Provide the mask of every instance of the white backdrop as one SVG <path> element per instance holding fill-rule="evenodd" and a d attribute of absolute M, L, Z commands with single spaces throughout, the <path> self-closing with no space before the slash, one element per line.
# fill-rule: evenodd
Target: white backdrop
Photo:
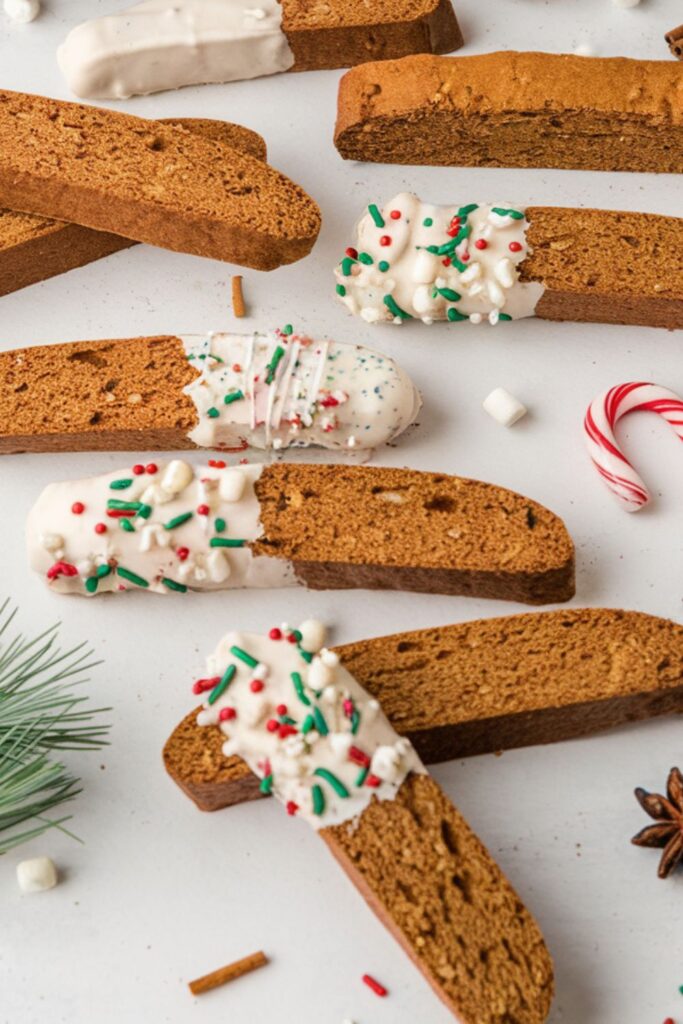
<path fill-rule="evenodd" d="M 347 1016 L 361 1024 L 443 1024 L 452 1019 L 306 827 L 264 803 L 202 816 L 165 776 L 159 758 L 164 739 L 194 701 L 189 687 L 226 628 L 262 629 L 285 618 L 294 623 L 314 614 L 334 624 L 336 641 L 526 609 L 501 603 L 410 594 L 257 592 L 160 598 L 139 593 L 89 602 L 49 595 L 40 580 L 28 575 L 22 540 L 25 513 L 46 482 L 129 465 L 130 454 L 4 457 L 0 464 L 0 589 L 21 604 L 21 626 L 37 629 L 61 617 L 66 640 L 88 638 L 105 661 L 92 680 L 96 701 L 113 705 L 111 746 L 104 754 L 70 759 L 87 784 L 71 822 L 84 846 L 54 833 L 0 860 L 0 1020 L 9 1024 L 155 1022 L 338 1024 Z M 306 187 L 322 206 L 325 226 L 312 258 L 268 275 L 245 271 L 245 291 L 253 315 L 244 329 L 293 323 L 311 333 L 372 344 L 399 357 L 425 393 L 420 427 L 377 461 L 469 475 L 507 485 L 547 504 L 564 517 L 578 547 L 577 604 L 624 606 L 682 620 L 681 516 L 683 477 L 680 444 L 657 417 L 632 417 L 619 434 L 656 495 L 652 507 L 633 517 L 622 511 L 599 482 L 582 449 L 581 420 L 586 405 L 602 388 L 631 379 L 651 379 L 683 392 L 682 335 L 646 329 L 524 321 L 490 330 L 469 325 L 370 329 L 334 303 L 331 271 L 364 204 L 409 188 L 434 201 L 507 200 L 518 203 L 597 206 L 683 214 L 680 182 L 672 176 L 367 166 L 342 163 L 331 143 L 338 72 L 327 72 L 182 91 L 126 102 L 123 109 L 146 116 L 202 116 L 239 120 L 266 135 L 271 162 Z M 632 796 L 633 786 L 661 787 L 670 765 L 683 761 L 681 724 L 671 718 L 580 741 L 443 764 L 434 773 L 485 841 L 540 922 L 556 961 L 558 990 L 552 1024 L 657 1024 L 668 1015 L 683 1021 L 679 910 L 683 879 L 656 880 L 657 853 L 634 849 L 627 840 L 646 820 Z M 0 300 L 0 346 L 237 327 L 229 307 L 229 266 L 141 246 Z M 457 0 L 468 53 L 506 47 L 567 51 L 589 44 L 598 55 L 669 56 L 662 34 L 682 19 L 678 0 L 647 0 L 634 10 L 619 11 L 609 1 Z M 114 6 L 114 0 L 52 0 L 39 22 L 17 27 L 0 18 L 0 86 L 67 97 L 54 50 L 72 24 Z M 184 982 L 259 947 L 274 958 L 271 967 L 195 1003 Z M 46 895 L 20 898 L 13 876 L 18 859 L 46 851 L 62 868 L 64 883 Z M 518 395 L 532 411 L 509 432 L 481 412 L 481 400 L 498 384 Z M 369 970 L 391 989 L 390 999 L 378 1000 L 358 979 Z"/>

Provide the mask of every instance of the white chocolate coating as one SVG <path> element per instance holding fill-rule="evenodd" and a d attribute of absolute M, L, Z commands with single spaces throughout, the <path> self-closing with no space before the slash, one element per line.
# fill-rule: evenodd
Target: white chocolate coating
<path fill-rule="evenodd" d="M 409 773 L 425 771 L 409 740 L 399 737 L 374 699 L 370 697 L 333 652 L 323 649 L 313 657 L 300 643 L 289 642 L 286 626 L 279 640 L 256 634 L 230 633 L 222 639 L 206 666 L 212 691 L 197 719 L 199 726 L 219 724 L 227 738 L 223 748 L 226 757 L 237 753 L 263 782 L 261 791 L 270 792 L 287 807 L 289 813 L 302 817 L 317 829 L 357 818 L 373 798 L 392 799 Z M 242 660 L 245 652 L 252 665 Z"/>
<path fill-rule="evenodd" d="M 229 82 L 282 72 L 293 66 L 294 57 L 281 26 L 282 10 L 278 0 L 145 0 L 128 9 L 83 23 L 72 30 L 57 51 L 58 62 L 72 92 L 83 98 L 119 99 L 197 84 Z"/>
<path fill-rule="evenodd" d="M 347 256 L 335 270 L 338 296 L 350 312 L 370 323 L 384 322 L 402 323 L 404 319 L 417 318 L 428 324 L 441 320 L 495 323 L 532 316 L 545 287 L 538 282 L 520 283 L 518 267 L 529 251 L 525 236 L 528 225 L 522 208 L 512 208 L 505 203 L 436 206 L 421 202 L 414 194 L 400 193 L 380 210 L 370 206 L 358 224 L 351 257 Z"/>
<path fill-rule="evenodd" d="M 244 587 L 278 587 L 296 583 L 291 566 L 286 560 L 253 555 L 247 543 L 261 537 L 260 508 L 254 487 L 263 467 L 257 464 L 223 468 L 203 465 L 196 468 L 181 460 L 157 463 L 157 472 L 137 474 L 128 469 L 83 480 L 50 484 L 42 493 L 28 516 L 27 539 L 29 562 L 55 592 L 85 595 L 141 589 L 159 593 L 174 593 L 185 590 L 216 590 Z M 122 503 L 135 505 L 134 510 L 116 508 Z M 173 520 L 186 515 L 186 521 L 174 525 Z M 116 517 L 115 511 L 128 511 L 128 516 Z M 133 581 L 121 572 L 138 577 Z M 246 542 L 235 547 L 231 541 Z"/>
<path fill-rule="evenodd" d="M 362 346 L 315 341 L 303 335 L 274 332 L 270 334 L 237 335 L 220 333 L 182 337 L 186 354 L 201 375 L 184 389 L 194 402 L 200 421 L 188 436 L 197 446 L 229 449 L 249 445 L 259 448 L 318 445 L 332 449 L 369 449 L 392 440 L 414 422 L 421 406 L 420 394 L 406 373 L 390 358 Z"/>

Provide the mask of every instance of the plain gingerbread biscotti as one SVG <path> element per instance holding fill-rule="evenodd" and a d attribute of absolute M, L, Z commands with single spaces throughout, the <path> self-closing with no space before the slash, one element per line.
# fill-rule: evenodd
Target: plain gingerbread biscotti
<path fill-rule="evenodd" d="M 408 737 L 426 764 L 536 744 L 564 741 L 631 722 L 683 711 L 683 625 L 639 612 L 598 608 L 558 610 L 478 620 L 357 641 L 332 648 L 365 689 L 380 702 L 395 729 Z M 167 741 L 163 754 L 166 771 L 201 810 L 212 811 L 262 796 L 257 778 L 239 757 L 222 755 L 223 734 L 217 729 L 199 728 L 195 709 L 182 720 Z"/>
<path fill-rule="evenodd" d="M 133 240 L 113 234 L 39 216 L 3 209 L 0 213 L 0 297 L 25 287 L 84 265 L 136 244 Z M 223 143 L 260 160 L 266 160 L 266 143 L 260 135 L 248 128 L 228 122 L 197 118 L 160 119 L 160 124 L 176 124 L 206 137 Z"/>
<path fill-rule="evenodd" d="M 482 55 L 459 57 L 416 55 L 393 61 L 367 63 L 349 71 L 340 82 L 335 144 L 344 159 L 402 164 L 460 166 L 539 167 L 618 171 L 683 173 L 683 67 L 680 63 L 528 52 L 503 51 Z"/>
<path fill-rule="evenodd" d="M 320 210 L 303 189 L 262 161 L 213 138 L 203 137 L 178 125 L 154 123 L 122 113 L 15 92 L 0 91 L 0 205 L 18 211 L 66 221 L 166 248 L 267 270 L 301 259 L 311 251 L 320 229 Z"/>

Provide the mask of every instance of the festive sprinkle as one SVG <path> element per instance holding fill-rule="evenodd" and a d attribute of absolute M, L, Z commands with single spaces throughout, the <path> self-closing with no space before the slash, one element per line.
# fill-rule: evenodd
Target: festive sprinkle
<path fill-rule="evenodd" d="M 381 246 L 386 247 L 391 245 L 392 241 L 391 236 L 385 235 L 381 236 L 379 241 Z"/>
<path fill-rule="evenodd" d="M 383 260 L 378 263 L 378 269 L 382 272 L 386 272 L 390 269 L 390 265 L 387 261 Z"/>
<path fill-rule="evenodd" d="M 273 785 L 273 777 L 272 773 L 264 777 L 260 784 L 259 788 L 261 793 L 265 795 L 270 795 L 272 791 Z"/>
<path fill-rule="evenodd" d="M 305 662 L 306 661 L 309 665 L 313 660 L 314 655 L 311 652 L 307 651 L 300 647 L 298 647 L 299 653 Z"/>
<path fill-rule="evenodd" d="M 366 783 L 367 786 L 373 788 L 378 788 L 381 784 L 381 780 L 377 775 L 371 774 L 367 776 Z"/>
<path fill-rule="evenodd" d="M 120 525 L 122 529 L 126 532 L 136 532 L 133 524 L 129 519 L 124 517 L 120 519 Z"/>
<path fill-rule="evenodd" d="M 96 534 L 102 534 L 106 532 L 107 528 L 106 524 L 100 522 L 95 525 L 94 530 Z"/>
<path fill-rule="evenodd" d="M 147 504 L 141 504 L 136 515 L 144 519 L 148 519 L 153 511 L 151 506 Z"/>
<path fill-rule="evenodd" d="M 360 771 L 355 781 L 355 787 L 362 787 L 364 784 L 368 775 L 369 771 L 369 767 L 363 767 Z"/>
<path fill-rule="evenodd" d="M 394 316 L 403 319 L 412 319 L 412 315 L 400 308 L 391 295 L 385 295 L 383 298 L 383 302 Z"/>
<path fill-rule="evenodd" d="M 301 731 L 303 735 L 307 735 L 311 730 L 314 726 L 315 722 L 314 718 L 312 714 L 308 714 L 304 720 L 301 727 Z"/>
<path fill-rule="evenodd" d="M 357 734 L 360 723 L 360 713 L 355 706 L 353 712 L 351 716 L 351 731 L 353 735 Z"/>
<path fill-rule="evenodd" d="M 268 732 L 272 733 L 278 730 L 280 723 L 275 719 L 269 719 L 266 724 L 266 728 Z"/>
<path fill-rule="evenodd" d="M 242 547 L 246 545 L 246 540 L 242 539 L 225 538 L 217 537 L 212 537 L 209 542 L 209 547 Z"/>
<path fill-rule="evenodd" d="M 218 409 L 214 407 L 210 407 L 207 411 L 207 416 L 210 418 L 217 418 L 221 415 Z"/>
<path fill-rule="evenodd" d="M 220 681 L 211 692 L 208 698 L 209 705 L 213 705 L 222 695 L 227 689 L 236 673 L 236 666 L 231 663 L 226 669 Z"/>
<path fill-rule="evenodd" d="M 224 404 L 229 405 L 236 401 L 240 400 L 244 398 L 244 393 L 240 390 L 238 390 L 229 394 L 224 397 Z"/>
<path fill-rule="evenodd" d="M 136 464 L 132 467 L 132 471 L 135 476 L 144 474 L 145 470 L 144 466 L 141 464 Z"/>
<path fill-rule="evenodd" d="M 225 707 L 220 710 L 219 715 L 219 720 L 222 721 L 234 720 L 237 714 L 235 709 L 231 707 Z"/>
<path fill-rule="evenodd" d="M 321 767 L 314 770 L 313 774 L 325 780 L 341 798 L 350 798 L 350 792 L 339 778 L 327 769 Z"/>
<path fill-rule="evenodd" d="M 512 209 L 505 209 L 492 207 L 492 212 L 502 217 L 509 217 L 515 220 L 520 220 L 524 219 L 524 215 L 522 212 Z"/>
<path fill-rule="evenodd" d="M 320 816 L 324 813 L 325 807 L 325 797 L 322 789 L 318 784 L 314 784 L 311 791 L 312 795 L 313 812 L 316 816 Z"/>
<path fill-rule="evenodd" d="M 124 479 L 115 480 L 111 482 L 109 486 L 111 490 L 124 490 L 129 488 L 132 484 L 133 480 L 129 478 L 122 478 Z"/>
<path fill-rule="evenodd" d="M 478 209 L 478 204 L 474 203 L 467 205 L 460 208 L 457 215 L 460 218 L 468 216 L 471 213 Z"/>
<path fill-rule="evenodd" d="M 99 584 L 99 580 L 96 576 L 92 576 L 85 580 L 85 588 L 88 593 L 95 593 L 97 589 Z"/>
<path fill-rule="evenodd" d="M 289 336 L 293 334 L 293 328 L 292 324 L 286 324 L 282 329 L 281 333 L 286 336 Z"/>
<path fill-rule="evenodd" d="M 447 313 L 447 317 L 450 322 L 454 322 L 467 320 L 470 318 L 466 315 L 461 313 L 454 308 L 449 308 Z"/>
<path fill-rule="evenodd" d="M 225 519 L 219 517 L 215 519 L 214 524 L 214 528 L 217 533 L 221 533 L 225 531 L 227 525 Z"/>
<path fill-rule="evenodd" d="M 523 247 L 520 243 L 516 241 L 510 242 L 508 247 L 511 252 L 517 252 L 521 251 Z"/>
<path fill-rule="evenodd" d="M 74 502 L 71 507 L 72 513 L 78 515 L 82 514 L 85 510 L 85 505 L 81 502 Z"/>
<path fill-rule="evenodd" d="M 512 316 L 508 314 L 500 312 L 499 315 L 498 319 L 501 321 L 510 321 L 512 320 Z"/>
<path fill-rule="evenodd" d="M 139 512 L 139 511 L 143 506 L 141 502 L 130 502 L 114 499 L 109 499 L 107 502 L 107 508 L 111 510 Z"/>
<path fill-rule="evenodd" d="M 277 368 L 285 353 L 285 348 L 278 345 L 274 352 L 270 362 L 267 366 L 266 384 L 270 385 L 273 382 Z M 283 334 L 290 333 L 291 335 L 291 326 L 288 333 L 283 327 Z"/>
<path fill-rule="evenodd" d="M 282 639 L 282 632 L 278 627 L 273 627 L 269 632 L 269 638 L 273 640 L 278 640 Z"/>
<path fill-rule="evenodd" d="M 355 261 L 358 257 L 358 253 L 356 249 L 352 247 L 348 247 L 345 251 L 345 255 L 351 259 Z"/>
<path fill-rule="evenodd" d="M 317 731 L 319 732 L 321 736 L 325 736 L 329 734 L 329 729 L 325 719 L 319 707 L 315 706 L 313 708 L 313 714 Z"/>
<path fill-rule="evenodd" d="M 349 760 L 358 765 L 365 767 L 370 764 L 370 757 L 357 747 L 352 746 L 349 750 Z"/>
<path fill-rule="evenodd" d="M 484 239 L 480 238 L 475 241 L 474 246 L 479 250 L 484 250 L 488 248 L 488 242 Z"/>
<path fill-rule="evenodd" d="M 367 253 L 363 252 L 359 254 L 358 260 L 363 264 L 366 265 L 372 265 L 374 261 L 372 256 Z"/>
<path fill-rule="evenodd" d="M 116 570 L 118 576 L 119 576 L 131 583 L 142 588 L 146 588 L 149 586 L 149 582 L 142 577 L 120 566 L 118 566 Z"/>
<path fill-rule="evenodd" d="M 164 524 L 164 529 L 169 530 L 175 529 L 188 521 L 193 517 L 194 513 L 190 511 L 179 515 L 173 518 Z"/>
<path fill-rule="evenodd" d="M 181 583 L 166 577 L 162 577 L 161 580 L 162 584 L 170 590 L 178 592 L 183 593 L 187 592 L 187 586 Z"/>
<path fill-rule="evenodd" d="M 346 288 L 345 286 L 341 284 L 337 284 L 336 287 L 336 292 L 340 297 L 344 297 L 346 294 Z"/>
<path fill-rule="evenodd" d="M 206 691 L 211 689 L 221 681 L 219 676 L 214 677 L 201 679 L 195 682 L 192 687 L 192 692 L 198 695 Z"/>
<path fill-rule="evenodd" d="M 425 227 L 429 227 L 433 226 L 433 219 L 428 217 L 423 220 L 423 226 Z"/>
<path fill-rule="evenodd" d="M 357 260 L 347 256 L 342 261 L 341 265 L 341 269 L 342 275 L 347 277 L 351 275 L 352 271 L 351 269 L 354 264 Z"/>
<path fill-rule="evenodd" d="M 103 564 L 97 567 L 96 576 L 100 579 L 104 578 L 112 573 L 112 567 L 108 564 Z"/>
<path fill-rule="evenodd" d="M 445 287 L 437 287 L 436 290 L 437 293 L 449 301 L 453 302 L 457 302 L 461 299 L 461 295 L 456 292 L 452 289 Z"/>
<path fill-rule="evenodd" d="M 209 506 L 205 504 L 200 504 L 196 510 L 198 515 L 206 516 L 209 514 L 210 510 Z"/>
<path fill-rule="evenodd" d="M 362 980 L 378 997 L 384 997 L 388 995 L 388 990 L 374 978 L 367 974 L 362 975 Z"/>
<path fill-rule="evenodd" d="M 311 706 L 311 702 L 304 691 L 302 678 L 299 672 L 291 672 L 291 678 L 293 682 L 297 696 L 302 703 L 307 706 Z"/>
<path fill-rule="evenodd" d="M 176 554 L 178 558 L 182 561 L 186 560 L 190 553 L 189 548 L 183 546 L 176 549 Z"/>
<path fill-rule="evenodd" d="M 145 468 L 145 472 L 149 475 L 155 475 L 158 471 L 157 464 L 153 463 L 148 463 Z"/>
<path fill-rule="evenodd" d="M 221 469 L 226 468 L 226 462 L 222 460 L 209 459 L 207 464 L 211 467 Z"/>
<path fill-rule="evenodd" d="M 254 669 L 258 664 L 258 660 L 238 646 L 233 646 L 229 649 L 233 655 Z"/>
<path fill-rule="evenodd" d="M 298 812 L 299 806 L 293 801 L 291 800 L 286 803 L 286 810 L 288 815 L 293 816 Z"/>
<path fill-rule="evenodd" d="M 376 204 L 370 204 L 368 208 L 370 214 L 373 220 L 376 227 L 381 228 L 385 226 L 385 222 Z"/>

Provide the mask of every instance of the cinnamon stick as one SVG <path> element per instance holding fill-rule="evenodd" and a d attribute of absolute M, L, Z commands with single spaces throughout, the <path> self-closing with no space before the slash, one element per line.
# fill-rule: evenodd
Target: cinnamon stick
<path fill-rule="evenodd" d="M 242 285 L 242 275 L 236 275 L 232 277 L 232 304 L 235 317 L 239 318 L 243 318 L 246 313 Z"/>
<path fill-rule="evenodd" d="M 263 952 L 259 951 L 240 960 L 220 968 L 189 983 L 190 992 L 195 996 L 200 995 L 234 980 L 267 964 L 268 960 Z"/>
<path fill-rule="evenodd" d="M 666 33 L 665 38 L 673 55 L 683 61 L 683 24 Z"/>

